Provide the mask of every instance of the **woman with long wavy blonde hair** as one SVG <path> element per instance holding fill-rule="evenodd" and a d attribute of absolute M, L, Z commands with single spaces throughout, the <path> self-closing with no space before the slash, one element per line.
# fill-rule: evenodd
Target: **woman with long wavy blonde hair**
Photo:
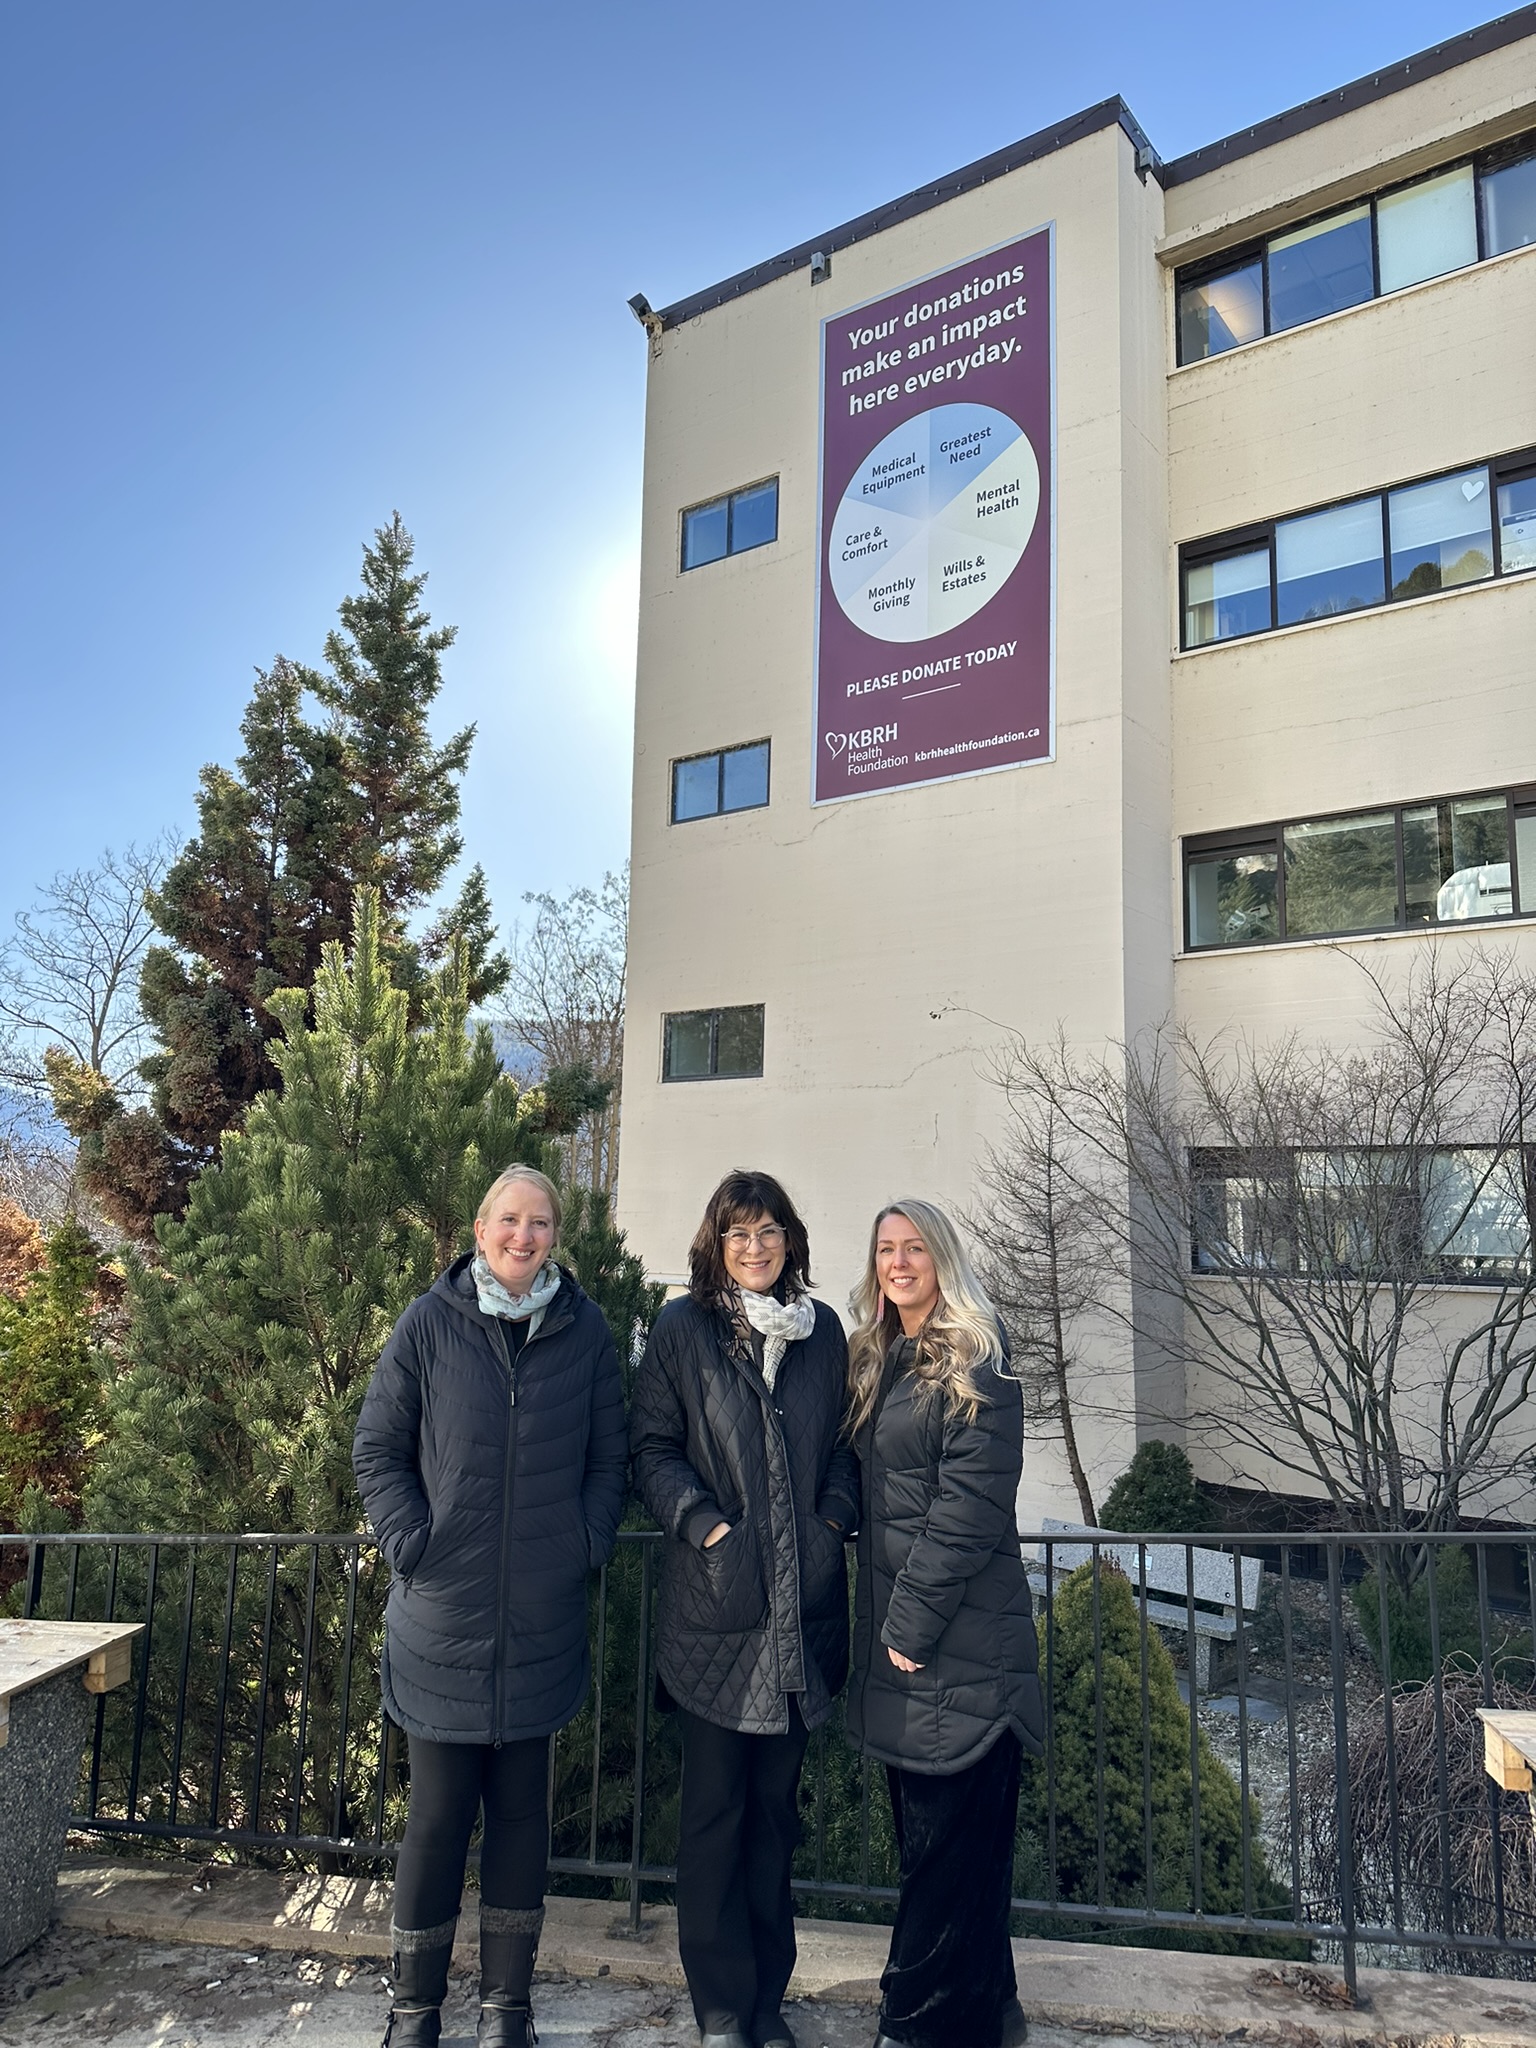
<path fill-rule="evenodd" d="M 865 1753 L 886 1765 L 901 1865 L 901 1892 L 882 1989 L 878 2048 L 1013 2048 L 1026 2037 L 1009 1940 L 1009 1907 L 1022 1746 L 1039 1753 L 1043 1720 L 1030 1596 L 1014 1520 L 1023 1449 L 1023 1396 L 1009 1368 L 1003 1330 L 949 1217 L 928 1201 L 909 1198 L 887 1206 L 874 1221 L 866 1270 L 850 1304 L 857 1325 L 850 1343 L 850 1431 L 859 1460 L 863 1490 L 848 1731 Z"/>

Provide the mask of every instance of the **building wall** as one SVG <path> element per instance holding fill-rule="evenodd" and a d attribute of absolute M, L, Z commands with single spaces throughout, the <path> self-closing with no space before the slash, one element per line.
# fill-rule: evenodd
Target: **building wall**
<path fill-rule="evenodd" d="M 679 1281 L 704 1197 L 732 1165 L 780 1173 L 809 1219 L 819 1291 L 842 1307 L 879 1204 L 907 1192 L 963 1209 L 1000 1116 L 988 1058 L 1010 1029 L 1098 1051 L 1175 1013 L 1198 1029 L 1351 1026 L 1361 986 L 1330 946 L 1183 957 L 1180 835 L 1536 779 L 1536 578 L 1462 591 L 1184 655 L 1178 649 L 1177 543 L 1536 441 L 1536 250 L 1521 252 L 1186 369 L 1173 368 L 1173 263 L 1536 122 L 1536 38 L 1164 190 L 1113 125 L 838 251 L 824 285 L 801 268 L 669 329 L 651 345 L 634 788 L 630 993 L 619 1217 L 653 1275 Z M 820 322 L 1048 222 L 1056 228 L 1057 750 L 1054 762 L 810 806 Z M 1106 1337 L 1088 1460 L 1101 1489 L 1143 1432 L 1200 1398 L 1163 1369 L 1151 1312 L 1135 1353 Z M 762 1078 L 663 1084 L 663 1013 L 744 1002 L 766 1006 Z M 769 737 L 773 788 L 768 808 L 670 826 L 672 759 Z M 777 543 L 680 574 L 681 509 L 775 474 L 781 480 Z M 1026 1510 L 1076 1513 L 1063 1462 L 1049 1446 L 1032 1455 Z"/>

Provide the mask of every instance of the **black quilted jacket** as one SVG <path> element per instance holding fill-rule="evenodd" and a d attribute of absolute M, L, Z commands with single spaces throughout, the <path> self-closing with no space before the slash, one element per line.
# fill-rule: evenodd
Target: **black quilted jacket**
<path fill-rule="evenodd" d="M 733 1335 L 724 1317 L 683 1296 L 667 1305 L 654 1328 L 637 1377 L 630 1420 L 636 1491 L 666 1534 L 658 1613 L 657 1667 L 674 1702 L 711 1723 L 751 1733 L 785 1733 L 792 1692 L 811 1728 L 826 1718 L 848 1671 L 848 1602 L 842 1538 L 827 1523 L 852 1531 L 857 1517 L 858 1483 L 854 1454 L 840 1439 L 846 1391 L 846 1343 L 836 1313 L 818 1301 L 812 1334 L 787 1348 L 770 1394 L 750 1349 Z M 706 1552 L 703 1539 L 723 1519 L 732 1532 Z"/>
<path fill-rule="evenodd" d="M 583 1703 L 588 1683 L 586 1576 L 611 1553 L 624 1498 L 626 1462 L 622 1389 L 614 1348 L 604 1317 L 567 1272 L 539 1327 L 513 1359 L 503 1323 L 479 1310 L 468 1257 L 461 1259 L 405 1311 L 386 1345 L 365 1396 L 354 1442 L 354 1469 L 369 1519 L 394 1575 L 387 1608 L 383 1698 L 390 1716 L 411 1735 L 435 1741 L 485 1744 L 546 1734 L 569 1722 Z"/>
<path fill-rule="evenodd" d="M 910 1372 L 912 1340 L 902 1339 L 891 1349 L 877 1413 L 857 1438 L 863 1490 L 848 1725 L 851 1737 L 873 1758 L 920 1773 L 944 1776 L 969 1767 L 1009 1727 L 1037 1754 L 1043 1723 L 1031 1598 L 1015 1523 L 1015 1499 L 1022 1469 L 1022 1390 L 1013 1376 L 984 1367 L 973 1378 L 985 1404 L 974 1424 L 948 1416 L 942 1398 L 925 1399 Z M 908 1675 L 890 1663 L 887 1645 L 923 1667 Z"/>

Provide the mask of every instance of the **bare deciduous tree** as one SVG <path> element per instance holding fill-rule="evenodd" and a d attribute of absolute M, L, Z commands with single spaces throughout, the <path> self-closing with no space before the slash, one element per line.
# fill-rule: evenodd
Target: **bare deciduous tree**
<path fill-rule="evenodd" d="M 176 846 L 168 834 L 145 847 L 105 852 L 94 866 L 61 872 L 40 890 L 35 906 L 17 915 L 13 936 L 0 947 L 0 1024 L 8 1033 L 0 1048 L 0 1082 L 37 1099 L 47 1099 L 42 1053 L 55 1044 L 126 1096 L 136 1092 L 138 1063 L 144 1054 L 144 1026 L 138 998 L 138 968 L 155 929 L 145 899 L 162 879 Z"/>
<path fill-rule="evenodd" d="M 1112 1236 L 1108 1263 L 1134 1290 L 1103 1289 L 1103 1306 L 1131 1299 L 1122 1316 L 1156 1318 L 1156 1338 L 1197 1391 L 1190 1414 L 1159 1418 L 1187 1428 L 1251 1484 L 1254 1470 L 1327 1502 L 1344 1527 L 1385 1531 L 1455 1528 L 1467 1514 L 1530 1507 L 1536 1364 L 1536 1288 L 1529 1221 L 1536 1127 L 1536 983 L 1511 954 L 1487 948 L 1457 958 L 1428 949 L 1396 989 L 1367 967 L 1372 1028 L 1348 1051 L 1289 1037 L 1267 1046 L 1239 1034 L 1209 1042 L 1172 1026 L 1094 1060 L 1014 1041 L 999 1067 L 1010 1097 L 1046 1135 L 1051 1166 Z M 1039 1207 L 1042 1170 L 1038 1151 L 1000 1147 Z M 1422 1568 L 1422 1548 L 1407 1546 L 1389 1564 L 1409 1584 Z"/>
<path fill-rule="evenodd" d="M 1113 1235 L 1104 1228 L 1099 1205 L 1085 1193 L 1089 1160 L 1070 1160 L 1081 1147 L 1049 1093 L 1013 1085 L 1020 1062 L 1008 1059 L 995 1076 L 1005 1098 L 1007 1121 L 1004 1141 L 987 1149 L 979 1172 L 980 1194 L 967 1219 L 987 1286 L 1010 1334 L 1013 1367 L 1023 1385 L 1028 1419 L 1061 1438 L 1084 1523 L 1097 1527 L 1098 1516 L 1078 1440 L 1077 1413 L 1092 1402 L 1086 1385 L 1099 1371 L 1087 1325 L 1097 1322 L 1105 1272 L 1115 1254 Z"/>
<path fill-rule="evenodd" d="M 547 893 L 529 893 L 524 900 L 536 911 L 531 926 L 516 930 L 511 946 L 512 966 L 499 1032 L 504 1054 L 525 1080 L 538 1082 L 557 1069 L 589 1069 L 594 1081 L 610 1090 L 604 1107 L 588 1116 L 562 1143 L 569 1184 L 613 1195 L 617 1177 L 627 946 L 628 867 L 619 874 L 606 873 L 600 889 L 580 888 L 561 899 Z"/>

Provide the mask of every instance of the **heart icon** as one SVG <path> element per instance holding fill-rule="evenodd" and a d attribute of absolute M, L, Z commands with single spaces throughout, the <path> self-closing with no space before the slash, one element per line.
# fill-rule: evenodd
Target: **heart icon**
<path fill-rule="evenodd" d="M 846 733 L 829 732 L 824 736 L 825 742 L 834 758 L 839 756 L 846 750 L 848 742 Z"/>

